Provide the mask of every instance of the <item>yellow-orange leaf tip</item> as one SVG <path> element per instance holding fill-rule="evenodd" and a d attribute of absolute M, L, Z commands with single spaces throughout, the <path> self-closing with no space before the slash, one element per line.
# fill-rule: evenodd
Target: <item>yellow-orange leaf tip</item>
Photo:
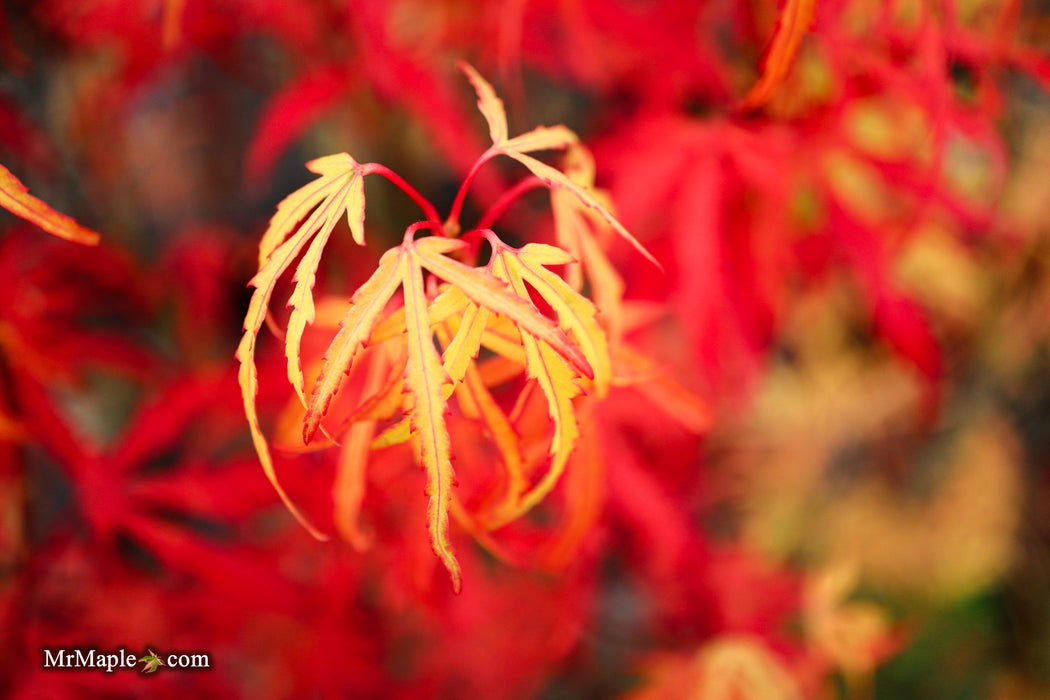
<path fill-rule="evenodd" d="M 79 224 L 71 218 L 54 210 L 41 200 L 29 194 L 27 187 L 4 166 L 0 164 L 0 205 L 12 213 L 38 226 L 54 236 L 83 245 L 94 246 L 99 243 L 99 234 Z"/>

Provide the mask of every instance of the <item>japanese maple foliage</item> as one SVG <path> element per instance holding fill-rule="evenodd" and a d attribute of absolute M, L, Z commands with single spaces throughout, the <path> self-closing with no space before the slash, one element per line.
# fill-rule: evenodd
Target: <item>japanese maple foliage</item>
<path fill-rule="evenodd" d="M 1045 7 L 1016 0 L 742 0 L 738 2 L 327 0 L 43 0 L 0 7 L 0 645 L 0 694 L 13 697 L 492 698 L 749 698 L 1044 697 L 1050 688 L 1046 555 L 1050 316 L 1050 125 Z M 126 649 L 142 660 L 134 670 L 45 669 L 43 649 Z M 174 668 L 168 653 L 209 653 L 208 671 Z"/>
<path fill-rule="evenodd" d="M 564 470 L 581 432 L 573 400 L 584 389 L 599 397 L 608 391 L 613 370 L 605 332 L 596 320 L 597 308 L 547 267 L 579 262 L 561 248 L 533 243 L 517 250 L 502 242 L 490 228 L 474 228 L 461 233 L 460 214 L 467 188 L 481 165 L 500 153 L 518 161 L 552 189 L 566 192 L 655 263 L 586 184 L 536 159 L 529 152 L 579 147 L 576 135 L 563 126 L 541 128 L 510 138 L 503 104 L 492 88 L 469 64 L 461 66 L 474 86 L 493 142 L 468 173 L 446 220 L 440 221 L 433 206 L 398 176 L 379 164 L 360 164 L 345 153 L 309 162 L 308 167 L 322 177 L 282 201 L 260 245 L 260 267 L 238 354 L 246 410 L 264 470 L 293 514 L 318 538 L 324 538 L 297 509 L 279 485 L 254 404 L 257 390 L 256 343 L 276 281 L 305 248 L 295 272 L 286 337 L 289 379 L 304 409 L 302 440 L 308 446 L 318 430 L 336 442 L 343 436 L 322 426 L 345 375 L 355 372 L 355 356 L 367 345 L 372 353 L 358 407 L 347 421 L 367 424 L 349 434 L 347 468 L 362 471 L 370 459 L 360 446 L 371 440 L 378 421 L 388 421 L 401 409 L 406 418 L 380 433 L 372 445 L 382 447 L 413 439 L 426 475 L 427 525 L 435 553 L 441 558 L 458 592 L 461 572 L 450 542 L 449 513 L 458 513 L 469 529 L 499 527 L 527 512 L 553 488 Z M 384 175 L 418 203 L 427 219 L 407 227 L 401 246 L 384 253 L 374 274 L 356 291 L 323 358 L 324 362 L 307 399 L 301 350 L 302 334 L 317 318 L 312 292 L 322 250 L 344 210 L 355 242 L 364 245 L 365 202 L 362 178 L 371 174 Z M 452 445 L 446 421 L 449 397 L 455 396 L 464 417 L 478 421 L 500 449 L 507 492 L 488 512 L 467 511 L 453 495 Z M 523 371 L 530 382 L 521 389 L 517 407 L 535 386 L 545 397 L 554 429 L 549 450 L 551 461 L 542 477 L 529 477 L 533 437 L 498 405 L 490 391 Z M 575 248 L 588 270 L 605 259 L 593 241 L 584 249 L 577 226 Z M 491 258 L 483 268 L 468 263 L 481 242 L 488 243 Z M 542 314 L 530 295 L 536 293 L 555 314 L 557 322 Z M 476 364 L 482 345 L 499 358 Z M 420 229 L 437 234 L 416 241 Z M 402 303 L 389 304 L 400 288 Z M 452 257 L 465 254 L 468 265 Z M 434 346 L 435 337 L 443 350 L 440 356 Z M 569 205 L 569 216 L 582 216 Z"/>

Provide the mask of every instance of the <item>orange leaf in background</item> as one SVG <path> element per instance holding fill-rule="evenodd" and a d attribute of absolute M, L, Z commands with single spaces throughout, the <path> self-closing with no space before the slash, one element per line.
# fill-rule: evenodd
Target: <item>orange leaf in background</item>
<path fill-rule="evenodd" d="M 182 38 L 182 23 L 186 0 L 164 0 L 164 7 L 162 13 L 162 44 L 167 51 L 177 48 Z"/>
<path fill-rule="evenodd" d="M 786 0 L 779 14 L 774 35 L 763 61 L 762 75 L 759 80 L 740 101 L 737 106 L 739 110 L 749 110 L 757 108 L 768 102 L 776 88 L 786 79 L 803 38 L 813 23 L 816 0 Z"/>
<path fill-rule="evenodd" d="M 98 244 L 99 234 L 80 225 L 71 218 L 52 209 L 44 202 L 29 194 L 27 187 L 4 166 L 0 164 L 0 206 L 20 217 L 40 227 L 54 236 L 85 245 L 93 246 Z"/>
<path fill-rule="evenodd" d="M 571 465 L 566 474 L 566 515 L 544 547 L 540 558 L 541 564 L 546 570 L 555 572 L 563 570 L 569 566 L 576 556 L 582 543 L 592 531 L 600 515 L 605 495 L 606 459 L 607 453 L 603 452 L 600 433 L 596 430 L 582 432 L 580 443 L 571 457 Z M 593 418 L 584 407 L 581 411 L 581 422 L 588 422 Z"/>

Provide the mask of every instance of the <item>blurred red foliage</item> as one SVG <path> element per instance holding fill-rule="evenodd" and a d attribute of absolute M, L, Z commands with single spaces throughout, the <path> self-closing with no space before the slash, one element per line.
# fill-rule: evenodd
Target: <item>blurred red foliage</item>
<path fill-rule="evenodd" d="M 1050 691 L 1049 521 L 1050 291 L 1050 105 L 1046 10 L 1014 0 L 768 0 L 646 3 L 624 0 L 278 2 L 274 0 L 45 0 L 0 8 L 0 162 L 11 169 L 0 203 L 25 218 L 23 184 L 42 202 L 101 235 L 96 249 L 58 240 L 4 214 L 0 244 L 0 693 L 13 697 L 684 698 L 1033 697 Z M 455 596 L 427 538 L 422 475 L 411 443 L 375 450 L 352 498 L 339 494 L 341 449 L 275 449 L 275 466 L 290 497 L 326 531 L 359 528 L 351 541 L 315 542 L 284 510 L 258 464 L 242 409 L 234 358 L 262 234 L 278 200 L 305 183 L 301 163 L 338 151 L 393 166 L 443 212 L 487 143 L 471 90 L 454 66 L 464 60 L 495 82 L 516 135 L 538 124 L 567 123 L 594 154 L 594 186 L 610 196 L 619 220 L 665 267 L 662 273 L 616 237 L 593 236 L 610 260 L 603 288 L 591 269 L 563 272 L 599 305 L 618 370 L 605 397 L 584 390 L 572 402 L 583 429 L 554 492 L 525 516 L 489 531 L 463 517 L 450 530 L 465 581 Z M 368 180 L 368 247 L 355 247 L 340 223 L 318 271 L 318 301 L 348 298 L 413 221 L 403 193 Z M 464 205 L 465 219 L 508 205 L 493 227 L 508 242 L 562 244 L 556 218 L 511 161 L 480 174 Z M 45 647 L 209 652 L 210 671 L 45 670 Z M 458 410 L 448 419 L 463 503 L 480 513 L 499 489 L 494 441 Z M 260 419 L 279 447 L 294 447 L 286 361 L 264 329 L 258 354 Z M 511 380 L 494 397 L 524 437 L 551 431 L 547 405 Z M 306 332 L 302 357 L 318 359 L 328 341 Z M 543 463 L 549 442 L 524 440 L 532 465 Z M 583 167 L 573 152 L 554 161 L 566 171 Z"/>

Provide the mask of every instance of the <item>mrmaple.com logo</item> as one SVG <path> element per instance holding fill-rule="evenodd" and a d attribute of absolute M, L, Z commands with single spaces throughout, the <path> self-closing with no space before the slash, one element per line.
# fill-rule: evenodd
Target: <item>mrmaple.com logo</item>
<path fill-rule="evenodd" d="M 140 669 L 141 673 L 153 673 L 163 666 L 173 669 L 211 669 L 210 655 L 206 653 L 179 653 L 159 654 L 148 648 L 145 653 L 139 654 L 123 649 L 107 652 L 103 652 L 96 649 L 46 649 L 42 650 L 44 670 L 96 669 L 111 673 L 116 670 L 132 670 L 142 665 Z"/>

